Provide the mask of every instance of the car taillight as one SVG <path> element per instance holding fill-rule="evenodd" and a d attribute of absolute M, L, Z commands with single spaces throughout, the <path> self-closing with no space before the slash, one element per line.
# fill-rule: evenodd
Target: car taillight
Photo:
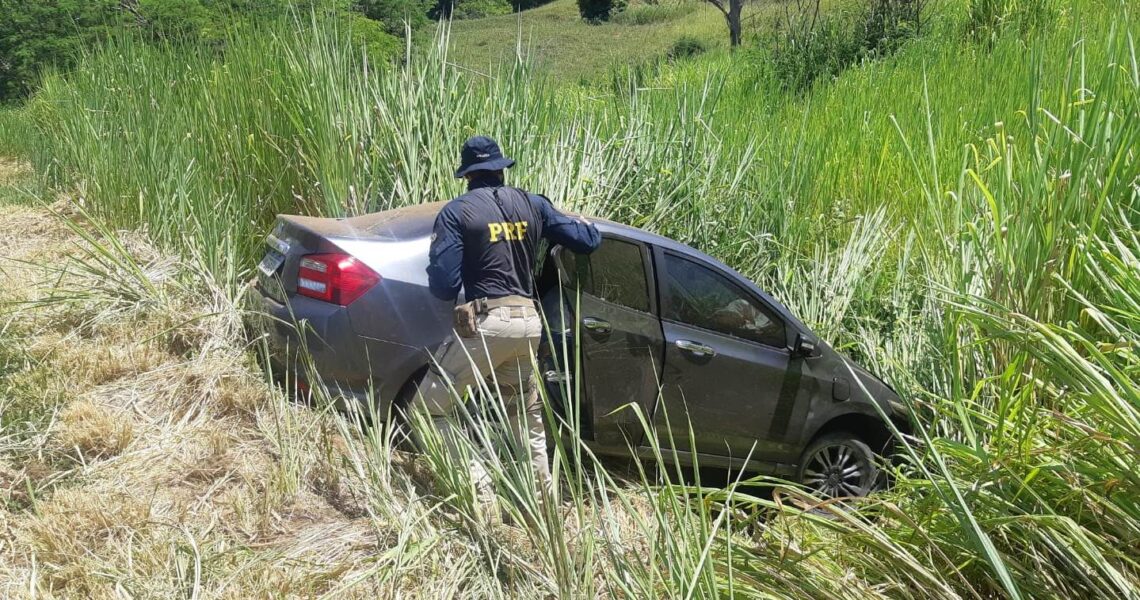
<path fill-rule="evenodd" d="M 337 253 L 307 255 L 303 257 L 300 264 L 297 283 L 297 292 L 304 296 L 345 306 L 350 304 L 379 282 L 381 277 L 358 259 L 347 254 Z"/>

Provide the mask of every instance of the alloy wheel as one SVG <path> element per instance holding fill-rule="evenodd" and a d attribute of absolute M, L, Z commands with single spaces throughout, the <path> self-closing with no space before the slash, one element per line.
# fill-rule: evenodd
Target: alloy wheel
<path fill-rule="evenodd" d="M 816 446 L 803 465 L 801 481 L 806 487 L 823 496 L 830 497 L 843 497 L 864 496 L 872 489 L 877 476 L 877 470 L 874 465 L 868 448 L 857 440 L 836 440 Z"/>

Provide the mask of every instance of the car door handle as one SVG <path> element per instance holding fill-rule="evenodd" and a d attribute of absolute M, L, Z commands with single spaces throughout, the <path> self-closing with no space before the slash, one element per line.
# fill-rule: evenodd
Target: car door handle
<path fill-rule="evenodd" d="M 716 352 L 712 347 L 692 341 L 682 339 L 674 341 L 674 345 L 679 349 L 685 352 L 698 356 L 706 356 L 711 357 L 716 356 Z"/>
<path fill-rule="evenodd" d="M 599 333 L 610 333 L 612 330 L 612 325 L 607 321 L 591 317 L 585 317 L 582 321 L 583 326 L 587 329 Z"/>

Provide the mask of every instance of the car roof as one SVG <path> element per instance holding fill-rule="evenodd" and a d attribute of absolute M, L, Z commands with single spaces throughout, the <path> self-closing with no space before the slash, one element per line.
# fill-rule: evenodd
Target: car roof
<path fill-rule="evenodd" d="M 590 221 L 596 225 L 601 233 L 621 236 L 625 238 L 690 255 L 694 255 L 720 264 L 717 260 L 692 247 L 675 240 L 635 227 L 599 218 L 589 218 Z"/>
<path fill-rule="evenodd" d="M 664 250 L 672 251 L 683 256 L 702 260 L 733 276 L 738 282 L 742 283 L 754 293 L 758 294 L 796 327 L 803 331 L 811 331 L 788 307 L 759 286 L 756 282 L 715 258 L 691 246 L 675 240 L 631 226 L 599 218 L 590 218 L 591 222 L 595 223 L 602 234 L 609 234 L 655 246 Z"/>
<path fill-rule="evenodd" d="M 335 219 L 311 219 L 311 221 L 325 221 L 330 226 L 325 233 L 336 237 L 335 229 L 355 232 L 350 237 L 358 237 L 360 232 L 392 240 L 407 240 L 426 237 L 431 234 L 435 218 L 448 202 L 440 201 L 412 205 L 354 217 Z M 800 328 L 807 330 L 806 326 L 785 306 L 751 280 L 717 259 L 687 244 L 639 228 L 602 218 L 586 216 L 595 225 L 603 235 L 615 236 L 654 246 L 707 262 L 730 274 L 766 300 Z M 569 216 L 579 216 L 578 213 L 563 211 Z"/>
<path fill-rule="evenodd" d="M 345 223 L 370 233 L 401 239 L 410 239 L 430 235 L 435 218 L 448 202 L 443 201 L 407 206 L 396 209 L 344 219 Z M 607 233 L 687 254 L 695 254 L 707 260 L 719 262 L 695 249 L 680 242 L 639 228 L 602 218 L 587 216 L 591 223 L 595 224 L 603 234 Z M 582 215 L 569 211 L 561 211 L 566 215 L 574 217 Z"/>
<path fill-rule="evenodd" d="M 394 240 L 415 239 L 430 236 L 435 218 L 448 202 L 440 201 L 413 205 L 353 217 L 333 219 L 305 218 L 310 227 L 334 237 L 344 236 L 343 231 L 355 232 L 351 237 L 356 237 L 363 233 Z M 588 216 L 589 221 L 596 225 L 601 233 L 636 241 L 702 259 L 727 269 L 738 277 L 747 279 L 718 260 L 686 244 L 639 228 L 602 218 Z M 581 216 L 577 213 L 563 211 L 567 216 Z M 326 221 L 327 227 L 320 227 L 320 221 Z"/>

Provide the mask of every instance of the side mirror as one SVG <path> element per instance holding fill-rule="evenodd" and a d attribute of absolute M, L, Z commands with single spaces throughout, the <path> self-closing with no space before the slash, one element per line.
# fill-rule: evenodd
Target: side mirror
<path fill-rule="evenodd" d="M 811 336 L 802 332 L 798 332 L 796 336 L 794 344 L 792 348 L 792 355 L 795 357 L 810 357 L 815 355 L 817 350 L 817 341 Z"/>

